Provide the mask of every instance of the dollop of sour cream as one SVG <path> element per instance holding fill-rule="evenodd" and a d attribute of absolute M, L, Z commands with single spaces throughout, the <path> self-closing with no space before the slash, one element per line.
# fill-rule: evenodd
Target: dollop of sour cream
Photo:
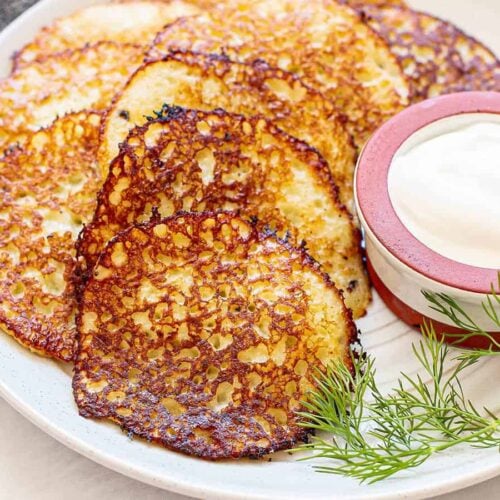
<path fill-rule="evenodd" d="M 491 115 L 473 114 L 469 117 L 465 116 L 448 118 L 432 124 L 418 132 L 404 143 L 393 158 L 388 177 L 388 188 L 391 201 L 400 220 L 417 239 L 437 253 L 456 261 L 478 267 L 500 269 L 500 119 Z"/>

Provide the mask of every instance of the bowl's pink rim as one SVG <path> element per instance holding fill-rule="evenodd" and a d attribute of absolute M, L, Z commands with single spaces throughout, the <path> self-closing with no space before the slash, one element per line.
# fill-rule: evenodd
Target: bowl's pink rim
<path fill-rule="evenodd" d="M 355 177 L 357 203 L 362 217 L 375 236 L 386 249 L 400 261 L 427 278 L 457 289 L 484 294 L 491 292 L 491 284 L 497 283 L 499 270 L 472 266 L 449 259 L 435 252 L 415 238 L 403 224 L 397 215 L 390 200 L 388 189 L 388 173 L 394 155 L 405 140 L 418 130 L 438 120 L 455 115 L 470 113 L 489 113 L 500 114 L 500 92 L 464 92 L 442 96 L 424 101 L 406 109 L 385 123 L 370 139 L 360 155 Z"/>

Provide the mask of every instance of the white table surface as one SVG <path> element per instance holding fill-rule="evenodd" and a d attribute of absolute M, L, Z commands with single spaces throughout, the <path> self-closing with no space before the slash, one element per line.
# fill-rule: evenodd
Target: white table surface
<path fill-rule="evenodd" d="M 187 500 L 187 497 L 166 492 L 130 479 L 96 464 L 65 447 L 33 425 L 0 398 L 0 500 L 137 500 Z M 500 477 L 456 493 L 437 497 L 441 500 L 498 500 L 500 496 Z"/>

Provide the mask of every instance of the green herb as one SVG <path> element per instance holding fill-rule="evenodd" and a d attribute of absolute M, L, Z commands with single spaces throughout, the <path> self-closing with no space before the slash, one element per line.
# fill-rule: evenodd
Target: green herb
<path fill-rule="evenodd" d="M 303 404 L 303 425 L 318 432 L 325 432 L 335 437 L 323 438 L 317 435 L 299 449 L 311 452 L 304 460 L 315 458 L 334 460 L 314 467 L 321 472 L 339 474 L 355 478 L 362 482 L 375 483 L 400 471 L 419 466 L 434 454 L 456 446 L 465 444 L 481 448 L 500 448 L 500 418 L 487 409 L 478 410 L 464 395 L 460 381 L 462 372 L 477 363 L 482 356 L 494 353 L 493 348 L 498 345 L 493 337 L 478 327 L 452 298 L 440 294 L 426 294 L 434 309 L 446 314 L 456 324 L 476 335 L 484 336 L 492 341 L 492 350 L 466 352 L 454 349 L 438 339 L 432 325 L 422 325 L 423 338 L 413 346 L 413 353 L 431 381 L 427 384 L 421 374 L 413 378 L 402 373 L 395 388 L 383 395 L 375 381 L 374 359 L 363 353 L 354 360 L 354 374 L 339 361 L 324 371 L 316 374 L 316 387 Z M 495 309 L 500 303 L 499 295 L 493 291 L 484 304 L 486 314 L 496 322 L 500 319 Z M 445 368 L 450 362 L 454 366 L 449 374 Z"/>
<path fill-rule="evenodd" d="M 469 357 L 496 356 L 500 355 L 500 342 L 478 325 L 463 309 L 453 298 L 448 295 L 423 291 L 422 293 L 429 302 L 431 308 L 449 318 L 453 323 L 467 332 L 462 334 L 457 334 L 447 333 L 448 338 L 454 339 L 454 343 L 459 344 L 475 336 L 481 336 L 488 340 L 490 345 L 489 349 L 477 349 L 463 352 L 460 357 L 465 358 Z M 492 323 L 500 328 L 500 272 L 498 278 L 498 291 L 496 291 L 494 286 L 491 287 L 491 293 L 482 304 L 483 309 L 487 317 L 491 319 Z"/>
<path fill-rule="evenodd" d="M 159 111 L 153 111 L 153 116 L 144 115 L 144 116 L 148 122 L 152 121 L 157 120 L 161 122 L 167 122 L 178 118 L 186 112 L 187 110 L 179 106 L 172 106 L 168 104 L 164 103 Z"/>

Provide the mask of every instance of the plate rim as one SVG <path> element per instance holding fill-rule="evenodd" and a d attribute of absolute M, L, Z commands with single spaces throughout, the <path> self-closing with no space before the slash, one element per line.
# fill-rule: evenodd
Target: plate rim
<path fill-rule="evenodd" d="M 89 444 L 84 440 L 61 429 L 49 420 L 9 389 L 7 385 L 0 378 L 0 396 L 19 413 L 38 428 L 63 445 L 98 464 L 125 476 L 160 489 L 191 497 L 218 500 L 230 500 L 234 499 L 249 500 L 287 500 L 292 498 L 289 494 L 283 495 L 274 493 L 264 494 L 235 493 L 229 489 L 218 489 L 214 487 L 207 488 L 184 481 L 174 479 L 172 476 L 155 477 L 149 470 L 136 467 Z M 467 474 L 462 474 L 458 479 L 453 476 L 432 486 L 418 486 L 411 488 L 406 487 L 402 490 L 374 492 L 367 495 L 361 494 L 356 497 L 344 495 L 336 498 L 357 500 L 361 498 L 373 500 L 425 499 L 448 493 L 452 493 L 488 480 L 500 476 L 500 459 L 485 466 L 479 471 L 473 471 Z M 313 497 L 317 500 L 322 498 L 332 500 L 335 496 L 329 495 Z M 16 342 L 13 338 L 8 338 L 8 342 Z M 40 360 L 52 362 L 52 360 L 40 358 Z M 25 351 L 31 356 L 37 355 Z M 19 348 L 24 352 L 24 347 Z"/>
<path fill-rule="evenodd" d="M 160 478 L 155 476 L 145 468 L 129 465 L 126 461 L 108 454 L 103 450 L 89 444 L 83 439 L 58 427 L 14 392 L 0 378 L 0 396 L 19 413 L 38 428 L 65 446 L 98 464 L 130 478 L 164 490 L 193 497 L 222 500 L 229 499 L 261 500 L 272 498 L 276 500 L 290 498 L 290 495 L 284 496 L 274 493 L 265 494 L 242 492 L 236 493 L 229 489 L 218 489 L 214 486 L 204 487 L 177 479 L 167 474 Z M 430 487 L 422 486 L 410 488 L 406 486 L 404 490 L 389 492 L 385 491 L 369 494 L 371 500 L 388 500 L 406 498 L 428 498 L 447 493 L 451 493 L 488 480 L 500 475 L 500 462 L 493 461 L 479 471 L 463 474 L 458 478 L 453 476 Z M 35 20 L 38 13 L 45 13 L 42 17 L 56 19 L 60 14 L 55 7 L 63 5 L 67 8 L 74 4 L 73 0 L 39 0 L 10 23 L 0 33 L 0 45 L 9 44 L 10 39 L 25 38 L 27 31 L 25 25 L 31 22 L 30 29 L 35 29 L 40 23 Z M 106 0 L 82 0 L 88 4 L 105 3 Z M 52 5 L 52 13 L 47 13 Z M 348 496 L 342 496 L 343 500 L 347 500 Z M 29 356 L 35 355 L 26 350 Z M 328 499 L 336 498 L 329 494 Z"/>

